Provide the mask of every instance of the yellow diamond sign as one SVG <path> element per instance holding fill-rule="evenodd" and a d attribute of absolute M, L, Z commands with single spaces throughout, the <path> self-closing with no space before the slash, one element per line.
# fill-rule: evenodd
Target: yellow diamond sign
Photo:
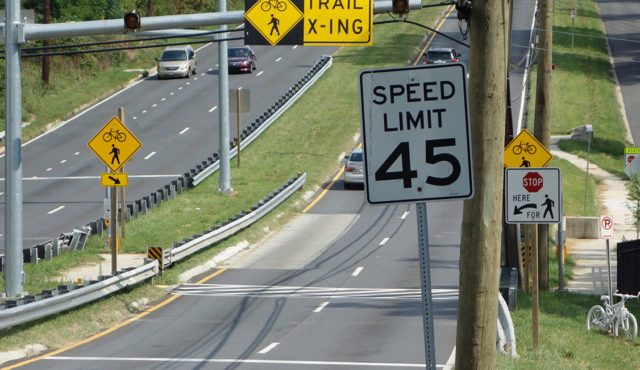
<path fill-rule="evenodd" d="M 268 42 L 275 46 L 303 17 L 303 13 L 289 0 L 259 0 L 245 13 L 245 17 Z"/>
<path fill-rule="evenodd" d="M 114 172 L 121 168 L 133 155 L 142 145 L 141 143 L 127 128 L 117 117 L 113 117 L 88 143 L 89 148 Z"/>
<path fill-rule="evenodd" d="M 551 153 L 532 135 L 524 128 L 507 146 L 504 151 L 504 161 L 505 167 L 511 168 L 516 167 L 545 167 L 551 159 L 552 157 Z"/>

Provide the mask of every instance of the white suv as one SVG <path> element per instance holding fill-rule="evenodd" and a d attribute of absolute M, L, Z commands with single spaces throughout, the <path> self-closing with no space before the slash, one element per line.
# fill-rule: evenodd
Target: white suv
<path fill-rule="evenodd" d="M 195 51 L 194 51 L 190 45 L 176 46 L 167 47 L 163 52 L 160 59 L 156 58 L 157 64 L 157 76 L 159 80 L 167 77 L 182 77 L 189 78 L 191 74 L 195 74 L 197 66 L 197 59 Z"/>

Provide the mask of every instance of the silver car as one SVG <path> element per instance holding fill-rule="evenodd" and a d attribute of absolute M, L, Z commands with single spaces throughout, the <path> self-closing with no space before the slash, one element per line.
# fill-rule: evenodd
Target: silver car
<path fill-rule="evenodd" d="M 195 74 L 197 67 L 197 59 L 195 51 L 194 51 L 190 45 L 176 46 L 167 47 L 163 52 L 160 59 L 156 58 L 157 64 L 157 75 L 158 79 L 161 79 L 169 77 L 182 77 L 189 78 L 191 74 Z"/>
<path fill-rule="evenodd" d="M 350 188 L 356 185 L 360 186 L 364 186 L 364 172 L 363 151 L 361 148 L 357 148 L 352 151 L 350 155 L 346 156 L 347 160 L 345 167 L 343 178 L 345 188 Z"/>

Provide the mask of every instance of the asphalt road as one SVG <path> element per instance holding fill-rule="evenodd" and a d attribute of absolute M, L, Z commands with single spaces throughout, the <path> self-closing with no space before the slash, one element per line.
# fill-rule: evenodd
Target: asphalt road
<path fill-rule="evenodd" d="M 613 1 L 598 1 L 615 67 L 615 71 L 618 79 L 633 140 L 636 145 L 640 142 L 640 16 L 640 3 L 633 0 L 615 0 Z"/>
<path fill-rule="evenodd" d="M 104 216 L 104 203 L 105 189 L 100 186 L 100 175 L 107 168 L 86 145 L 113 116 L 117 116 L 119 107 L 124 107 L 127 114 L 125 124 L 142 143 L 142 147 L 125 166 L 125 172 L 129 174 L 129 185 L 126 189 L 126 201 L 131 202 L 155 191 L 218 151 L 218 93 L 217 44 L 212 44 L 198 50 L 198 74 L 188 79 L 158 80 L 154 75 L 125 89 L 99 104 L 81 113 L 58 128 L 23 145 L 22 151 L 23 169 L 23 231 L 24 247 L 30 247 L 59 236 L 62 232 L 71 232 L 74 228 Z M 323 54 L 331 54 L 336 47 L 254 47 L 258 57 L 257 70 L 250 74 L 231 74 L 229 80 L 229 89 L 240 87 L 251 91 L 251 112 L 242 114 L 242 126 L 246 127 L 276 101 L 308 71 Z M 0 195 L 4 195 L 5 161 L 1 154 L 0 169 Z M 4 221 L 0 225 L 0 254 L 4 253 Z M 230 139 L 235 137 L 235 114 L 230 114 Z M 0 214 L 5 214 L 4 201 L 0 205 Z"/>
<path fill-rule="evenodd" d="M 230 261 L 227 269 L 205 282 L 179 285 L 172 294 L 181 295 L 177 300 L 107 335 L 83 345 L 29 365 L 24 368 L 97 369 L 122 368 L 205 368 L 280 369 L 365 367 L 370 368 L 424 368 L 424 356 L 416 218 L 414 205 L 370 206 L 365 204 L 363 190 L 344 190 L 340 181 L 309 212 L 300 216 L 283 231 Z M 441 366 L 449 359 L 455 340 L 461 202 L 448 202 L 428 205 L 429 231 L 435 322 L 436 360 Z"/>

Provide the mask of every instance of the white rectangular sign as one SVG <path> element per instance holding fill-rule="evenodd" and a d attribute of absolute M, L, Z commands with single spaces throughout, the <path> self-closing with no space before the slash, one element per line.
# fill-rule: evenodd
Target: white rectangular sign
<path fill-rule="evenodd" d="M 559 168 L 506 168 L 505 173 L 505 214 L 507 223 L 527 223 L 536 224 L 559 223 L 562 216 L 562 193 L 561 174 Z"/>
<path fill-rule="evenodd" d="M 365 160 L 365 186 L 368 203 L 379 204 L 401 202 L 416 202 L 455 199 L 467 199 L 473 196 L 470 131 L 467 105 L 466 74 L 464 65 L 457 63 L 383 69 L 362 71 L 359 76 L 360 86 L 361 117 Z"/>
<path fill-rule="evenodd" d="M 612 239 L 614 235 L 614 225 L 613 218 L 610 214 L 605 216 L 601 216 L 600 219 L 600 224 L 601 238 L 606 239 Z"/>

